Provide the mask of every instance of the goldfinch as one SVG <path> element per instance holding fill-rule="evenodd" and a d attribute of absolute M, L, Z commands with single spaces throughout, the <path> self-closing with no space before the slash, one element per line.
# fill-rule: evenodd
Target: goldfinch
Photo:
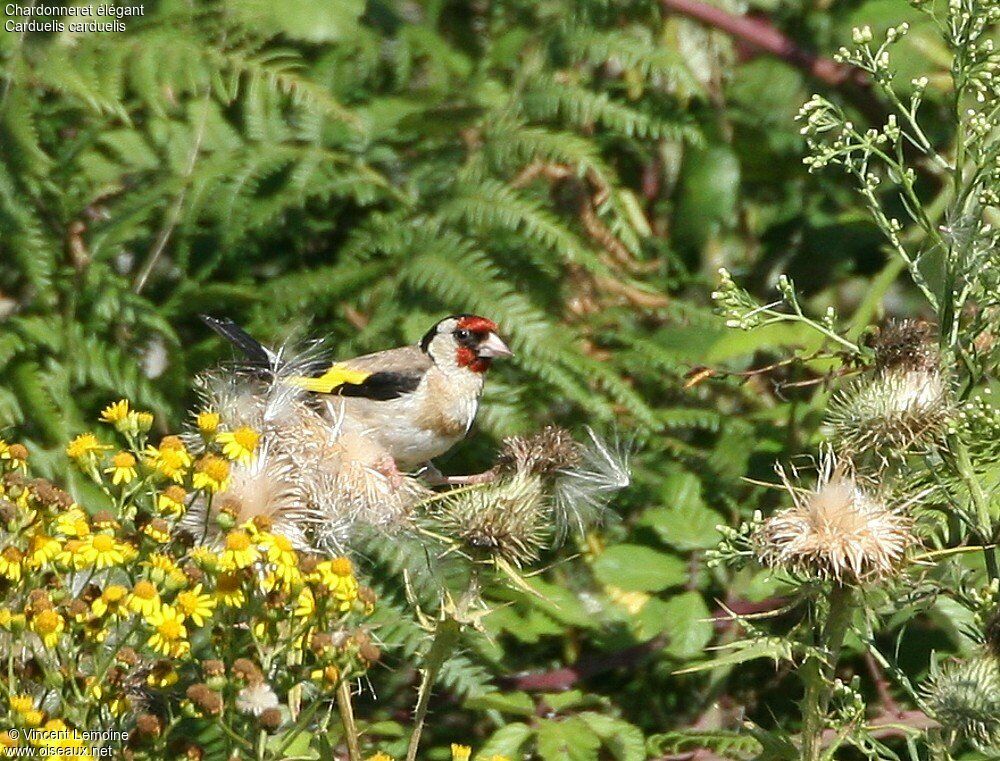
<path fill-rule="evenodd" d="M 341 425 L 345 431 L 362 434 L 385 452 L 400 472 L 427 465 L 466 436 L 475 418 L 487 371 L 494 359 L 514 354 L 498 334 L 497 323 L 481 316 L 460 313 L 438 321 L 416 345 L 386 350 L 331 364 L 306 375 L 289 378 L 285 381 L 312 393 L 325 402 L 331 419 Z M 202 317 L 208 326 L 242 350 L 254 366 L 273 368 L 279 357 L 230 320 Z"/>

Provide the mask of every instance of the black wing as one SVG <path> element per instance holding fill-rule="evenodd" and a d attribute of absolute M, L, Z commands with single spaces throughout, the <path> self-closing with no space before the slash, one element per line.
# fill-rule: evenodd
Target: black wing
<path fill-rule="evenodd" d="M 275 359 L 275 355 L 229 318 L 217 318 L 206 315 L 200 315 L 202 321 L 215 332 L 229 341 L 243 352 L 251 364 L 262 367 L 271 367 Z"/>

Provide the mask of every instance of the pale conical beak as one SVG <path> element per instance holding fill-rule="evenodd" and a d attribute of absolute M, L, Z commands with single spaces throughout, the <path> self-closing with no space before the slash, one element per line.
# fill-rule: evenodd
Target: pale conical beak
<path fill-rule="evenodd" d="M 477 348 L 477 355 L 480 357 L 494 358 L 499 357 L 510 357 L 514 354 L 504 341 L 495 332 L 490 332 L 486 340 L 480 343 Z"/>

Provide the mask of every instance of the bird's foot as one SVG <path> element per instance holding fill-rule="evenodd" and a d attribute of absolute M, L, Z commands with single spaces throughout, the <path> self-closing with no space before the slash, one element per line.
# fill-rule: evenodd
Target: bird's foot
<path fill-rule="evenodd" d="M 386 455 L 376 462 L 373 467 L 375 471 L 386 477 L 392 487 L 397 490 L 401 488 L 404 482 L 405 474 L 400 471 L 393 457 Z"/>

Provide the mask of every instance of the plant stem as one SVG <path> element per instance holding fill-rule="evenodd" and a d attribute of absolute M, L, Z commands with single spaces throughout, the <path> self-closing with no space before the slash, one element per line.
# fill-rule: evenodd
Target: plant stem
<path fill-rule="evenodd" d="M 446 617 L 438 620 L 430 649 L 427 655 L 420 685 L 417 703 L 414 714 L 414 727 L 408 745 L 406 761 L 416 761 L 422 730 L 429 704 L 430 693 L 442 666 L 450 655 L 458 641 L 461 626 L 454 618 Z"/>
<path fill-rule="evenodd" d="M 349 761 L 361 761 L 361 755 L 357 728 L 354 717 L 349 680 L 345 677 L 340 680 L 336 694 L 336 700 L 343 725 L 348 749 Z"/>
<path fill-rule="evenodd" d="M 1000 570 L 992 540 L 994 534 L 993 521 L 988 497 L 984 491 L 977 477 L 964 443 L 957 437 L 951 437 L 948 445 L 954 456 L 953 462 L 956 473 L 968 489 L 975 510 L 980 538 L 983 544 L 983 551 L 987 569 L 991 579 L 1000 579 Z"/>
<path fill-rule="evenodd" d="M 824 651 L 823 655 L 810 656 L 802 670 L 806 688 L 803 701 L 802 761 L 820 761 L 823 749 L 822 739 L 824 724 L 832 692 L 831 685 L 836 669 L 845 636 L 851 622 L 853 611 L 852 590 L 837 584 L 832 590 L 829 597 L 829 609 L 822 633 L 820 645 Z"/>

